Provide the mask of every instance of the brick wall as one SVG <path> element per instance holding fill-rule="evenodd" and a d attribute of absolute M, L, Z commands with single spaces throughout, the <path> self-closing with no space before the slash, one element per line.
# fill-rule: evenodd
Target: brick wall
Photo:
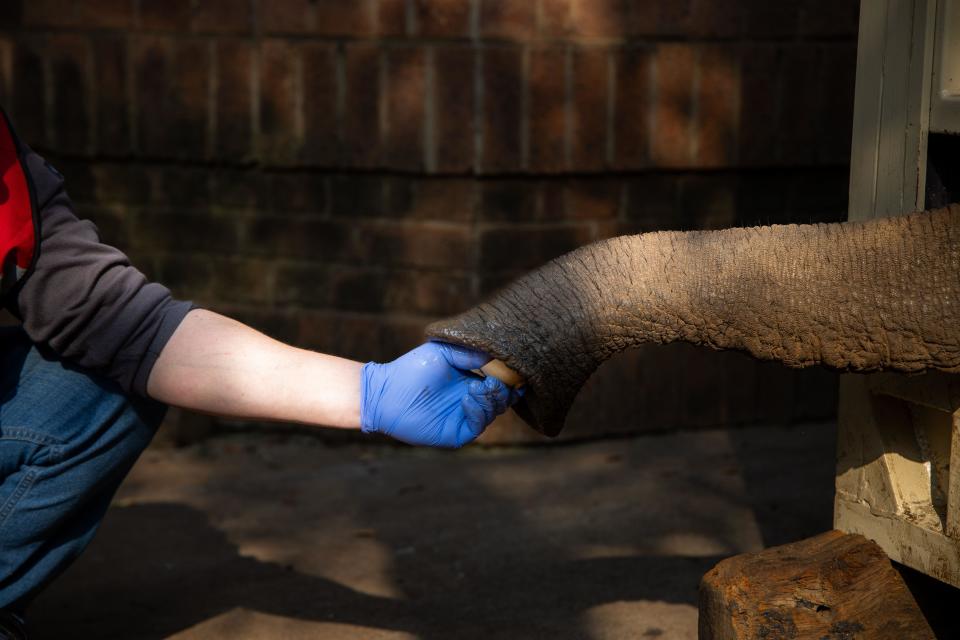
<path fill-rule="evenodd" d="M 389 359 L 417 343 L 427 320 L 464 309 L 509 279 L 575 246 L 613 235 L 668 228 L 692 229 L 775 222 L 842 219 L 845 213 L 857 21 L 856 0 L 356 0 L 9 0 L 0 14 L 0 96 L 24 139 L 56 161 L 82 214 L 96 220 L 106 239 L 127 250 L 139 267 L 183 296 L 241 318 L 284 340 L 360 359 Z M 639 351 L 604 369 L 585 394 L 590 411 L 577 413 L 572 433 L 822 417 L 833 412 L 835 378 L 823 372 L 791 372 L 732 354 L 705 354 L 682 346 Z M 659 393 L 630 393 L 639 386 Z"/>

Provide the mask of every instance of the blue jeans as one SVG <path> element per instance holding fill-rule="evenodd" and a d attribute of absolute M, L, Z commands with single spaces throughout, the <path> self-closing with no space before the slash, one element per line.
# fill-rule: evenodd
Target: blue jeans
<path fill-rule="evenodd" d="M 0 608 L 21 612 L 34 596 L 73 561 L 91 541 L 118 486 L 152 438 L 166 408 L 157 402 L 127 397 L 115 383 L 75 367 L 36 347 L 18 327 L 0 327 Z"/>

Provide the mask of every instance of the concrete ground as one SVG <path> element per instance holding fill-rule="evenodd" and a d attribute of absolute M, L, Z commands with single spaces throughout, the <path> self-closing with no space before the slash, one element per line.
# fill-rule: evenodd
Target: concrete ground
<path fill-rule="evenodd" d="M 240 434 L 223 436 L 181 450 L 148 450 L 125 483 L 90 549 L 29 611 L 35 638 L 178 639 L 422 638 L 695 639 L 697 585 L 702 574 L 726 556 L 803 538 L 830 528 L 835 427 L 829 424 L 694 432 L 551 446 L 484 448 L 447 452 L 376 445 L 330 445 L 308 436 L 284 434 Z"/>

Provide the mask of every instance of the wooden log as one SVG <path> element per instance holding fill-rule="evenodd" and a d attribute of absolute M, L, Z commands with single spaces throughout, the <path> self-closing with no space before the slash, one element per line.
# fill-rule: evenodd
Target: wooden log
<path fill-rule="evenodd" d="M 794 639 L 839 640 L 935 640 L 934 634 L 900 575 L 878 545 L 859 535 L 830 531 L 802 541 L 725 559 L 708 572 L 701 581 L 699 603 L 699 640 L 790 640 Z"/>

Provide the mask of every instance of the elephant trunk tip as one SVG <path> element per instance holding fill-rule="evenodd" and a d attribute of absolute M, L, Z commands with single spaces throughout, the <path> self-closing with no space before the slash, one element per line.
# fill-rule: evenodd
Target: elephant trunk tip
<path fill-rule="evenodd" d="M 426 336 L 430 339 L 458 345 L 482 351 L 495 360 L 499 360 L 523 380 L 524 394 L 513 407 L 514 412 L 525 422 L 535 430 L 549 437 L 556 437 L 563 428 L 566 410 L 562 410 L 560 415 L 554 415 L 551 389 L 541 383 L 540 378 L 535 371 L 508 352 L 496 337 L 487 335 L 490 331 L 471 327 L 462 316 L 431 323 L 426 330 Z"/>

